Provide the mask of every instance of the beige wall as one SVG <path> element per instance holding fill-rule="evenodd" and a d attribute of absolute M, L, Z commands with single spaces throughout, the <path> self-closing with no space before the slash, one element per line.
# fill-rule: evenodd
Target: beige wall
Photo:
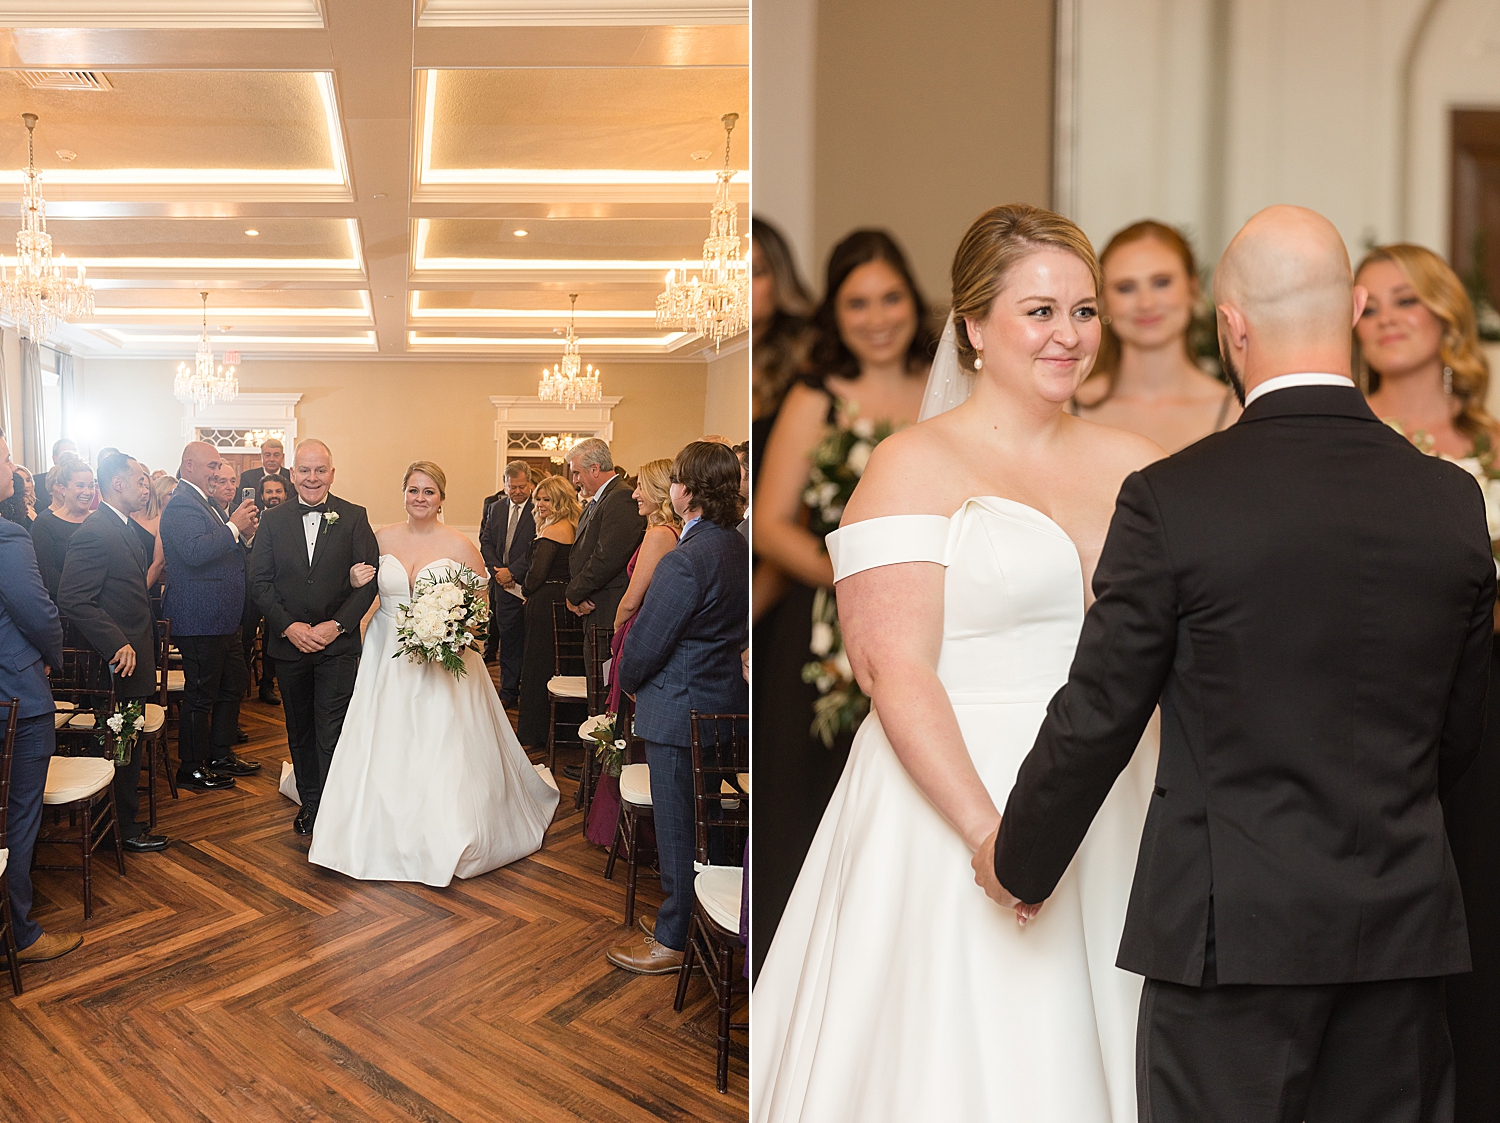
<path fill-rule="evenodd" d="M 707 365 L 703 433 L 723 435 L 736 443 L 749 439 L 749 411 L 748 398 L 750 349 L 741 343 L 735 350 L 711 358 Z"/>
<path fill-rule="evenodd" d="M 377 526 L 401 518 L 400 481 L 406 465 L 417 458 L 432 459 L 445 468 L 449 481 L 445 520 L 456 527 L 478 524 L 482 499 L 497 490 L 493 395 L 535 395 L 537 382 L 534 364 L 399 361 L 395 360 L 285 361 L 251 360 L 240 369 L 240 384 L 243 391 L 302 393 L 297 412 L 300 436 L 322 438 L 334 450 L 338 475 L 335 492 L 369 508 Z M 149 465 L 174 470 L 182 444 L 182 407 L 171 395 L 172 362 L 166 360 L 132 361 L 93 358 L 84 363 L 82 412 L 94 423 L 94 446 L 116 445 L 145 460 Z M 614 412 L 616 461 L 629 470 L 646 460 L 670 456 L 705 432 L 707 367 L 705 363 L 636 363 L 615 361 L 606 368 L 604 392 L 623 399 Z M 748 430 L 747 421 L 732 429 L 727 414 L 719 415 L 725 434 L 734 437 Z M 742 378 L 738 398 L 742 415 L 747 411 L 745 384 Z"/>
<path fill-rule="evenodd" d="M 950 259 L 965 228 L 985 208 L 1008 201 L 1048 205 L 1052 132 L 1053 4 L 1029 0 L 818 0 L 816 107 L 815 259 L 803 264 L 811 280 L 819 284 L 829 249 L 852 228 L 870 225 L 888 227 L 908 251 L 925 294 L 936 302 L 947 302 Z M 757 191 L 777 169 L 756 163 Z M 757 83 L 776 79 L 757 70 Z"/>

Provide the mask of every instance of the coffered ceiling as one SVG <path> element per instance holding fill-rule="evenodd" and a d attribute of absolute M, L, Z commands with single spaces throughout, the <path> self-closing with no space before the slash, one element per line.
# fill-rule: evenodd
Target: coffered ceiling
<path fill-rule="evenodd" d="M 558 355 L 571 292 L 578 293 L 578 333 L 590 360 L 700 356 L 704 341 L 654 324 L 654 300 L 667 269 L 699 258 L 724 147 L 723 113 L 738 113 L 730 166 L 749 167 L 748 36 L 746 0 L 670 0 L 642 6 L 613 0 L 0 0 L 0 229 L 0 252 L 12 257 L 27 142 L 20 114 L 37 113 L 36 148 L 55 251 L 86 264 L 96 291 L 96 316 L 60 331 L 59 340 L 88 355 L 186 357 L 195 347 L 205 289 L 214 344 L 246 356 L 380 355 L 552 359 Z M 748 172 L 739 173 L 733 187 L 748 231 Z"/>

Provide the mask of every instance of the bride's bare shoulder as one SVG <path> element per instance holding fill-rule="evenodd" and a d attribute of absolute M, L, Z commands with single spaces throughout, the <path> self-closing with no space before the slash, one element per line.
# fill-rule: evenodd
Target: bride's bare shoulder
<path fill-rule="evenodd" d="M 1080 451 L 1080 456 L 1089 464 L 1090 474 L 1108 480 L 1116 487 L 1128 475 L 1166 457 L 1167 453 L 1153 441 L 1130 431 L 1112 427 L 1080 418 L 1069 417 Z"/>
<path fill-rule="evenodd" d="M 873 451 L 843 516 L 843 524 L 896 514 L 924 514 L 951 515 L 956 502 L 950 493 L 956 484 L 955 446 L 940 417 L 904 429 L 886 438 Z"/>

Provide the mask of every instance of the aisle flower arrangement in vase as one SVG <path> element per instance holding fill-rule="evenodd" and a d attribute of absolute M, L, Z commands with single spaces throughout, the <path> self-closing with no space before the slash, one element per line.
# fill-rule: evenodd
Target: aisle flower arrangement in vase
<path fill-rule="evenodd" d="M 590 716 L 579 728 L 580 739 L 594 744 L 594 752 L 601 765 L 602 775 L 617 778 L 622 770 L 626 746 L 626 740 L 616 737 L 615 728 L 618 715 L 612 711 L 603 714 Z"/>
<path fill-rule="evenodd" d="M 144 702 L 137 699 L 117 703 L 114 713 L 104 722 L 110 733 L 101 732 L 97 738 L 101 747 L 107 747 L 111 736 L 114 740 L 113 758 L 116 765 L 123 765 L 130 760 L 135 741 L 141 733 L 144 722 Z"/>
<path fill-rule="evenodd" d="M 869 700 L 855 680 L 845 649 L 838 621 L 836 597 L 832 589 L 818 589 L 814 600 L 810 651 L 816 658 L 803 666 L 802 680 L 816 685 L 820 695 L 815 704 L 811 731 L 831 750 L 839 735 L 855 730 L 869 711 Z M 841 412 L 839 423 L 830 426 L 822 441 L 813 449 L 808 483 L 803 492 L 803 500 L 809 510 L 809 529 L 821 538 L 835 530 L 876 446 L 895 430 L 889 423 L 875 423 Z"/>
<path fill-rule="evenodd" d="M 413 662 L 436 662 L 458 679 L 467 673 L 463 654 L 470 649 L 481 650 L 489 618 L 489 610 L 484 579 L 465 566 L 423 576 L 417 581 L 411 600 L 397 607 L 398 649 L 392 658 L 405 656 Z"/>

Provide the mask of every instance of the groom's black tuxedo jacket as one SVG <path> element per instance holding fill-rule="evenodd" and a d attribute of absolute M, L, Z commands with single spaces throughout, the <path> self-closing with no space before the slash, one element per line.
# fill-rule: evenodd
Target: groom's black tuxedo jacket
<path fill-rule="evenodd" d="M 1068 682 L 1056 695 L 1006 806 L 994 862 L 1001 884 L 1028 903 L 1049 897 L 1118 775 L 1128 762 L 1159 698 L 1162 706 L 1161 762 L 1143 833 L 1118 966 L 1150 978 L 1194 986 L 1202 983 L 1212 901 L 1217 978 L 1223 984 L 1326 984 L 1434 976 L 1470 970 L 1464 911 L 1439 801 L 1477 754 L 1483 724 L 1496 585 L 1481 491 L 1463 469 L 1421 453 L 1372 414 L 1357 390 L 1324 386 L 1278 389 L 1253 402 L 1236 425 L 1126 479 L 1093 581 L 1097 600 L 1087 615 Z"/>
<path fill-rule="evenodd" d="M 379 547 L 364 508 L 331 495 L 327 496 L 328 511 L 339 516 L 331 525 L 324 519 L 309 563 L 303 519 L 305 509 L 295 496 L 262 514 L 250 556 L 248 578 L 253 601 L 267 620 L 268 650 L 273 657 L 287 662 L 304 656 L 283 634 L 290 623 L 301 622 L 314 625 L 334 619 L 346 630 L 320 653 L 323 657 L 359 653 L 361 645 L 359 625 L 377 594 L 376 580 L 358 589 L 351 587 L 349 570 L 356 562 L 379 566 Z"/>

